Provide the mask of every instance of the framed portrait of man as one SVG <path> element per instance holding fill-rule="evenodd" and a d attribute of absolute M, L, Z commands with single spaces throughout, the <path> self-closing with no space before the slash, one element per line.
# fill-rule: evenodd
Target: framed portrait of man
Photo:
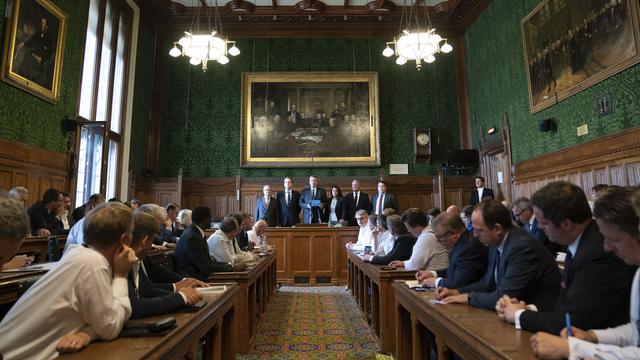
<path fill-rule="evenodd" d="M 377 73 L 373 72 L 308 72 L 304 73 L 244 73 L 242 84 L 242 132 L 241 163 L 242 167 L 277 167 L 380 166 L 379 142 Z"/>
<path fill-rule="evenodd" d="M 66 15 L 49 0 L 9 0 L 7 7 L 8 20 L 6 24 L 2 64 L 2 80 L 52 103 L 58 102 L 63 59 L 64 42 L 66 26 Z"/>

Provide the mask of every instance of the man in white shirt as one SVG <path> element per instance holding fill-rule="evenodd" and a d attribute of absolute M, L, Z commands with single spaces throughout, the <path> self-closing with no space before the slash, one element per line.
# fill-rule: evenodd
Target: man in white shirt
<path fill-rule="evenodd" d="M 369 216 L 366 210 L 358 210 L 355 216 L 359 226 L 359 230 L 358 239 L 355 244 L 351 242 L 346 244 L 347 249 L 353 250 L 360 251 L 364 250 L 366 246 L 370 246 L 372 251 L 375 252 L 375 242 L 373 234 L 369 225 Z"/>
<path fill-rule="evenodd" d="M 124 323 L 132 313 L 127 291 L 127 274 L 136 260 L 135 253 L 130 247 L 133 225 L 131 209 L 120 203 L 109 203 L 96 208 L 87 215 L 85 222 L 85 240 L 87 247 L 75 247 L 53 268 L 30 288 L 15 304 L 0 324 L 0 353 L 5 359 L 18 358 L 49 359 L 57 357 L 60 353 L 78 351 L 95 339 L 110 340 L 116 338 Z"/>
<path fill-rule="evenodd" d="M 266 244 L 266 240 L 263 236 L 266 232 L 268 225 L 265 220 L 259 220 L 253 225 L 252 229 L 247 232 L 249 243 L 252 244 L 252 247 L 259 247 Z"/>
<path fill-rule="evenodd" d="M 531 345 L 534 352 L 539 358 L 552 359 L 568 358 L 572 360 L 577 359 L 590 358 L 611 360 L 616 359 L 640 359 L 640 337 L 639 333 L 640 309 L 640 267 L 636 272 L 632 283 L 630 309 L 630 322 L 613 328 L 585 331 L 572 326 L 568 339 L 566 328 L 562 330 L 560 337 L 543 332 L 539 332 L 531 338 Z M 613 252 L 627 264 L 636 266 L 640 265 L 640 198 L 640 192 L 622 188 L 614 188 L 598 197 L 594 205 L 594 216 L 600 230 L 604 237 L 604 249 Z M 635 213 L 632 205 L 635 205 Z"/>
<path fill-rule="evenodd" d="M 409 271 L 416 271 L 421 269 L 434 270 L 434 271 L 448 267 L 448 252 L 437 240 L 432 230 L 428 225 L 428 218 L 426 214 L 417 208 L 412 208 L 405 211 L 402 216 L 402 221 L 405 225 L 407 229 L 413 236 L 417 237 L 417 241 L 413 247 L 411 258 L 405 261 L 395 260 L 390 263 L 390 266 L 399 267 L 403 267 Z"/>
<path fill-rule="evenodd" d="M 232 266 L 238 263 L 247 263 L 255 260 L 253 256 L 250 253 L 241 251 L 234 239 L 239 228 L 239 226 L 235 218 L 231 216 L 227 216 L 223 221 L 219 228 L 215 233 L 211 235 L 207 241 L 210 255 L 214 257 L 217 261 L 226 262 L 232 265 Z"/>

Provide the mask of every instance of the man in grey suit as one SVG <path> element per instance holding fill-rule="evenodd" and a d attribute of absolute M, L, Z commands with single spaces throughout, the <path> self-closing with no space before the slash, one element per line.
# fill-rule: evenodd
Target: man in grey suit
<path fill-rule="evenodd" d="M 263 186 L 263 196 L 257 199 L 256 207 L 254 214 L 254 218 L 256 222 L 260 220 L 265 220 L 268 224 L 271 227 L 279 225 L 279 207 L 276 199 L 271 196 L 271 188 L 268 184 Z"/>
<path fill-rule="evenodd" d="M 531 304 L 535 304 L 539 310 L 543 311 L 553 309 L 558 295 L 561 276 L 555 260 L 541 243 L 533 240 L 525 233 L 513 227 L 508 209 L 495 200 L 488 199 L 478 204 L 472 214 L 474 233 L 484 245 L 490 247 L 489 254 L 489 265 L 483 278 L 472 284 L 455 289 L 439 288 L 436 292 L 436 297 L 446 303 L 462 303 L 494 311 L 497 300 L 504 295 L 515 297 Z"/>
<path fill-rule="evenodd" d="M 377 185 L 378 193 L 372 197 L 371 205 L 373 206 L 372 213 L 378 215 L 382 215 L 384 209 L 389 208 L 393 208 L 399 214 L 399 207 L 397 199 L 395 195 L 387 193 L 387 185 L 385 181 L 380 180 Z"/>
<path fill-rule="evenodd" d="M 319 182 L 316 176 L 312 175 L 309 179 L 309 187 L 304 190 L 300 196 L 299 205 L 303 210 L 304 218 L 303 220 L 305 224 L 318 223 L 321 221 L 322 212 L 328 201 L 325 190 L 317 186 Z"/>

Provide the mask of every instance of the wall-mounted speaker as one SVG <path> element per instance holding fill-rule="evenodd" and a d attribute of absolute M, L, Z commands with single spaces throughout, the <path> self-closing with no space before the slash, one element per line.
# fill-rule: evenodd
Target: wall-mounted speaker
<path fill-rule="evenodd" d="M 541 132 L 545 132 L 554 131 L 558 128 L 555 122 L 552 118 L 550 118 L 546 119 L 540 120 L 539 125 L 539 131 Z"/>

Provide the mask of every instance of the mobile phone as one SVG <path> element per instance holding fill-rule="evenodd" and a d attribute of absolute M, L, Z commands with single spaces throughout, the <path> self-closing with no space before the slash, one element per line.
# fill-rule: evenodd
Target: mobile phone
<path fill-rule="evenodd" d="M 421 287 L 417 287 L 413 288 L 415 291 L 420 292 L 426 292 L 427 290 L 427 288 Z"/>
<path fill-rule="evenodd" d="M 159 321 L 148 324 L 148 330 L 151 332 L 160 332 L 171 328 L 175 326 L 176 322 L 175 318 L 171 317 L 166 318 Z"/>

